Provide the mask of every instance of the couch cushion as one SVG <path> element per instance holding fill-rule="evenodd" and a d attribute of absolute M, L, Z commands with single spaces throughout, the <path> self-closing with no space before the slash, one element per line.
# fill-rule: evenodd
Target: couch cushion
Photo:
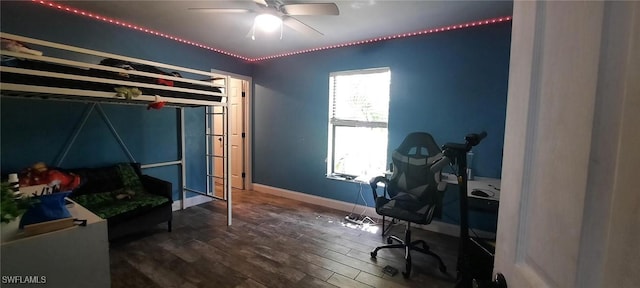
<path fill-rule="evenodd" d="M 146 209 L 161 205 L 169 201 L 167 198 L 147 193 L 142 190 L 132 191 L 134 190 L 122 188 L 109 192 L 86 194 L 75 197 L 74 201 L 86 208 L 98 216 L 104 219 L 108 219 L 118 215 L 139 209 Z M 136 193 L 131 196 L 132 197 L 121 199 L 116 198 L 119 195 L 128 195 L 132 192 Z"/>

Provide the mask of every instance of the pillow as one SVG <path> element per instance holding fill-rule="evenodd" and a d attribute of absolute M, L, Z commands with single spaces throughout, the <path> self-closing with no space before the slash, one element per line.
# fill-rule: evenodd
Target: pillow
<path fill-rule="evenodd" d="M 132 166 L 128 163 L 122 163 L 117 165 L 118 173 L 122 182 L 122 187 L 126 189 L 130 189 L 137 192 L 143 190 L 143 186 L 138 175 Z"/>

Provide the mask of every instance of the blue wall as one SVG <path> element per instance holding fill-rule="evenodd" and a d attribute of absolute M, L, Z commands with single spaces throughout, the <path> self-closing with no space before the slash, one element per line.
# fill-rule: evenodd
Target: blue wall
<path fill-rule="evenodd" d="M 475 149 L 474 168 L 478 176 L 499 178 L 501 173 L 502 151 L 505 123 L 511 26 L 510 22 L 364 45 L 304 54 L 257 63 L 254 71 L 253 168 L 254 182 L 281 188 L 349 202 L 356 200 L 358 189 L 356 184 L 327 179 L 326 174 L 329 73 L 336 71 L 390 66 L 391 76 L 388 153 L 398 146 L 407 134 L 414 131 L 426 131 L 432 134 L 440 146 L 448 142 L 463 142 L 467 133 L 487 131 L 489 136 Z M 448 193 L 446 201 L 451 207 L 444 210 L 443 221 L 457 222 L 457 193 Z M 363 190 L 369 206 L 374 202 L 369 188 Z M 363 146 L 371 139 L 362 139 Z"/>
<path fill-rule="evenodd" d="M 206 70 L 213 68 L 253 77 L 254 85 L 253 114 L 253 181 L 257 183 L 348 202 L 357 200 L 358 184 L 326 179 L 328 96 L 329 72 L 378 67 L 390 67 L 392 75 L 389 129 L 389 151 L 396 147 L 409 132 L 426 131 L 432 133 L 440 145 L 449 142 L 461 142 L 467 133 L 485 130 L 490 136 L 475 150 L 475 169 L 478 176 L 500 177 L 506 103 L 511 23 L 504 23 L 305 54 L 249 64 L 237 59 L 173 41 L 49 8 L 29 2 L 1 1 L 1 31 L 10 33 L 171 64 Z M 1 167 L 3 175 L 38 161 L 53 162 L 83 114 L 86 104 L 1 98 Z M 178 114 L 176 109 L 166 108 L 160 111 L 148 111 L 143 107 L 132 106 L 102 105 L 138 162 L 147 163 L 176 160 L 179 154 Z M 102 165 L 128 160 L 95 110 L 63 165 L 69 167 Z M 204 140 L 203 136 L 204 114 L 202 108 L 186 109 L 188 177 L 187 187 L 204 190 Z M 149 169 L 145 172 L 173 182 L 177 199 L 179 172 L 178 166 Z M 457 223 L 457 193 L 446 193 L 443 221 Z M 492 230 L 488 221 L 473 224 L 486 230 Z M 363 191 L 369 205 L 374 201 L 367 187 Z M 362 139 L 363 146 L 369 139 Z"/>
<path fill-rule="evenodd" d="M 244 75 L 251 75 L 251 66 L 241 60 L 163 38 L 49 8 L 30 2 L 2 1 L 0 25 L 4 32 L 138 58 L 208 71 L 212 68 Z M 22 100 L 1 98 L 1 167 L 2 175 L 16 171 L 38 161 L 52 165 L 78 124 L 88 104 L 37 100 Z M 173 108 L 148 111 L 144 107 L 101 104 L 105 112 L 136 160 L 144 164 L 179 160 L 179 133 L 178 110 Z M 129 160 L 98 113 L 93 111 L 61 167 L 97 166 Z M 185 112 L 187 139 L 187 187 L 204 190 L 205 177 L 204 140 L 204 108 L 186 108 Z M 173 182 L 174 198 L 179 199 L 179 166 L 145 169 L 145 173 Z M 54 51 L 44 50 L 46 55 L 56 55 Z"/>

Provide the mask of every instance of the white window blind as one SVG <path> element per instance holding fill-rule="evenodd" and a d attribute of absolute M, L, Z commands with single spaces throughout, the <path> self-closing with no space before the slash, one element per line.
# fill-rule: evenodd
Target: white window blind
<path fill-rule="evenodd" d="M 330 93 L 332 97 L 330 120 L 332 124 L 356 125 L 362 125 L 366 127 L 386 127 L 388 120 L 388 113 L 390 74 L 389 68 L 383 69 L 373 69 L 331 73 L 331 89 Z"/>

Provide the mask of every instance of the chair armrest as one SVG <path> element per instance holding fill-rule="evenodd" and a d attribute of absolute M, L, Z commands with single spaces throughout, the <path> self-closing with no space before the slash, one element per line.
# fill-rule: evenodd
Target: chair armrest
<path fill-rule="evenodd" d="M 172 183 L 167 181 L 162 180 L 148 175 L 141 175 L 140 178 L 145 190 L 149 193 L 161 196 L 166 197 L 171 201 L 173 201 L 172 193 Z"/>
<path fill-rule="evenodd" d="M 375 199 L 379 197 L 384 197 L 389 198 L 389 196 L 387 190 L 390 184 L 389 180 L 386 177 L 382 176 L 378 176 L 374 178 L 370 181 L 371 190 L 372 188 L 373 198 Z M 377 189 L 380 182 L 383 182 L 385 186 L 384 187 L 384 192 L 382 196 L 378 195 Z"/>

